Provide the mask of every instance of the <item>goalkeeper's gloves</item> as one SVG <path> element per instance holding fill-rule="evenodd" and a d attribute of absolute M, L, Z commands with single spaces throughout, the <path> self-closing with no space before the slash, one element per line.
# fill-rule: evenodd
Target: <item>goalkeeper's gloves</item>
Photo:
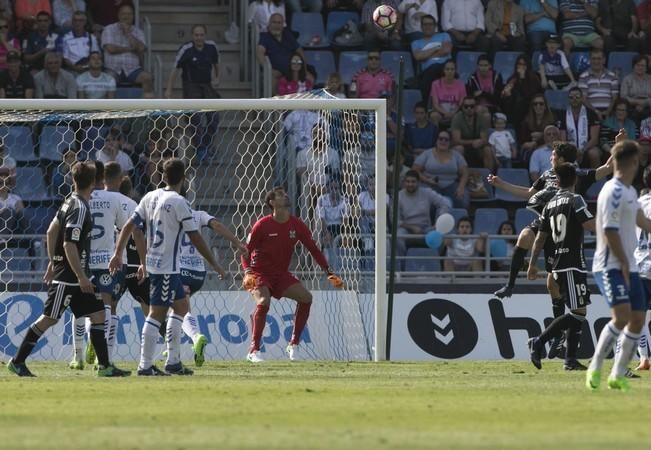
<path fill-rule="evenodd" d="M 327 269 L 328 279 L 328 280 L 333 287 L 337 289 L 342 289 L 346 286 L 342 279 L 338 276 L 329 268 Z"/>
<path fill-rule="evenodd" d="M 256 288 L 257 286 L 257 277 L 253 274 L 249 272 L 245 273 L 242 284 L 242 286 L 245 290 L 250 291 Z"/>

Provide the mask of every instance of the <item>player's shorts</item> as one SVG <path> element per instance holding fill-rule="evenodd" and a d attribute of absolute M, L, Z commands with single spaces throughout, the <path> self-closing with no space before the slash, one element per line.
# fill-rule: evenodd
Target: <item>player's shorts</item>
<path fill-rule="evenodd" d="M 181 274 L 182 284 L 189 289 L 189 294 L 190 296 L 200 290 L 204 283 L 206 276 L 206 271 L 197 271 L 185 269 L 181 269 Z"/>
<path fill-rule="evenodd" d="M 624 279 L 622 273 L 619 269 L 611 269 L 605 272 L 594 272 L 594 278 L 599 289 L 611 308 L 620 304 L 629 303 L 632 310 L 639 311 L 646 311 L 647 307 L 647 301 L 644 290 L 644 286 L 638 272 L 630 272 L 629 287 L 624 283 Z"/>
<path fill-rule="evenodd" d="M 127 289 L 135 300 L 146 305 L 150 304 L 149 298 L 150 296 L 150 287 L 149 276 L 141 283 L 138 282 L 137 273 L 138 267 L 132 266 L 127 266 L 125 273 L 125 280 L 122 295 Z"/>
<path fill-rule="evenodd" d="M 553 240 L 550 235 L 546 238 L 543 249 L 543 256 L 545 267 L 546 272 L 552 273 L 555 254 L 555 248 Z M 538 215 L 527 227 L 535 234 L 533 235 L 537 235 L 538 231 L 542 228 L 542 220 Z"/>
<path fill-rule="evenodd" d="M 95 294 L 87 294 L 82 292 L 79 286 L 63 284 L 53 282 L 48 289 L 48 295 L 44 307 L 43 315 L 52 319 L 59 320 L 68 306 L 76 317 L 88 316 L 93 313 L 104 310 L 104 303 L 96 297 Z"/>
<path fill-rule="evenodd" d="M 642 285 L 643 283 L 644 293 L 647 303 L 647 309 L 651 309 L 651 279 L 641 277 Z"/>
<path fill-rule="evenodd" d="M 553 276 L 559 286 L 560 291 L 563 296 L 566 306 L 571 310 L 575 310 L 579 308 L 585 307 L 591 303 L 590 298 L 590 292 L 587 283 L 587 274 L 576 270 L 567 270 L 569 271 L 553 272 Z"/>
<path fill-rule="evenodd" d="M 181 279 L 181 275 L 177 273 L 175 274 L 149 274 L 150 284 L 150 305 L 155 306 L 171 306 L 174 301 L 184 299 L 186 296 Z"/>
<path fill-rule="evenodd" d="M 96 292 L 102 294 L 110 294 L 113 298 L 117 297 L 120 291 L 119 277 L 111 275 L 108 269 L 99 269 L 91 271 Z"/>
<path fill-rule="evenodd" d="M 282 298 L 282 294 L 290 287 L 301 282 L 289 272 L 274 274 L 261 274 L 253 272 L 252 273 L 257 279 L 256 288 L 267 287 L 273 297 L 278 299 Z"/>

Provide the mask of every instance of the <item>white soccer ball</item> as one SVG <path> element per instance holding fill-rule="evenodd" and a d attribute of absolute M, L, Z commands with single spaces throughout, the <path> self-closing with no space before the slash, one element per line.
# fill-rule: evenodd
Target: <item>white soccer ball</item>
<path fill-rule="evenodd" d="M 388 5 L 380 5 L 374 10 L 373 15 L 373 20 L 376 26 L 383 31 L 387 31 L 393 28 L 396 24 L 398 20 L 398 14 L 396 10 L 392 7 Z"/>

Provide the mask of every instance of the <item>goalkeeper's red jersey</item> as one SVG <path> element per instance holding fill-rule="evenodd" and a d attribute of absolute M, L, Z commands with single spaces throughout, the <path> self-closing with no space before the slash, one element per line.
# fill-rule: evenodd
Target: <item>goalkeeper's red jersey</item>
<path fill-rule="evenodd" d="M 258 220 L 253 226 L 247 239 L 248 257 L 242 257 L 241 261 L 244 271 L 248 269 L 261 274 L 274 274 L 287 272 L 297 242 L 301 242 L 309 251 L 318 263 L 324 270 L 328 268 L 328 262 L 314 241 L 310 231 L 302 220 L 294 216 L 290 216 L 288 222 L 282 223 L 275 220 L 271 214 Z"/>

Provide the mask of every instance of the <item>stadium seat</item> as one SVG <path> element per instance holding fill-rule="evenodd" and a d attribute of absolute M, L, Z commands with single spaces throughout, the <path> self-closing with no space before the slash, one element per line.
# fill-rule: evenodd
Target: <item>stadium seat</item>
<path fill-rule="evenodd" d="M 518 56 L 522 55 L 520 52 L 504 51 L 498 51 L 495 55 L 493 65 L 495 71 L 501 74 L 503 81 L 506 82 L 514 72 L 515 62 Z"/>
<path fill-rule="evenodd" d="M 577 76 L 581 73 L 590 68 L 590 56 L 589 52 L 585 51 L 574 51 L 571 55 L 568 62 L 569 62 L 571 71 Z"/>
<path fill-rule="evenodd" d="M 460 219 L 464 217 L 469 217 L 468 211 L 464 208 L 450 208 L 448 212 L 454 217 L 455 223 L 455 229 Z"/>
<path fill-rule="evenodd" d="M 323 85 L 326 83 L 328 76 L 332 73 L 337 71 L 335 63 L 334 54 L 330 51 L 325 50 L 323 51 L 305 51 L 304 54 L 306 63 L 313 66 L 317 72 L 316 85 Z"/>
<path fill-rule="evenodd" d="M 115 99 L 143 99 L 143 92 L 142 88 L 138 87 L 117 87 L 115 94 Z"/>
<path fill-rule="evenodd" d="M 39 141 L 39 154 L 41 159 L 56 161 L 62 161 L 64 152 L 74 145 L 75 139 L 75 133 L 73 129 L 66 126 L 57 126 L 47 125 L 42 129 Z"/>
<path fill-rule="evenodd" d="M 422 96 L 420 90 L 412 89 L 405 89 L 403 92 L 403 118 L 406 123 L 411 123 L 415 122 L 414 107 L 418 102 L 422 101 Z"/>
<path fill-rule="evenodd" d="M 47 192 L 43 172 L 40 167 L 17 167 L 16 172 L 16 186 L 14 192 L 18 195 L 25 201 L 38 201 L 47 200 L 50 198 Z"/>
<path fill-rule="evenodd" d="M 496 234 L 500 224 L 508 219 L 508 214 L 505 208 L 478 208 L 475 212 L 473 233 L 478 234 L 484 232 L 491 234 Z"/>
<path fill-rule="evenodd" d="M 522 229 L 533 221 L 537 217 L 536 213 L 526 208 L 518 208 L 515 213 L 515 231 L 518 235 L 522 230 Z"/>
<path fill-rule="evenodd" d="M 82 136 L 81 147 L 78 157 L 81 160 L 92 159 L 96 151 L 104 147 L 104 138 L 108 131 L 108 127 L 102 126 L 88 126 L 84 131 Z"/>
<path fill-rule="evenodd" d="M 503 180 L 514 185 L 522 186 L 528 188 L 530 184 L 529 174 L 527 169 L 520 169 L 518 168 L 514 169 L 500 168 L 497 175 Z M 495 196 L 496 199 L 508 202 L 525 203 L 526 199 L 516 196 L 501 189 L 495 189 Z"/>
<path fill-rule="evenodd" d="M 0 127 L 0 134 L 3 138 L 4 145 L 9 156 L 13 157 L 16 161 L 20 161 L 24 162 L 29 161 L 34 161 L 38 159 L 34 152 L 34 145 L 32 137 L 32 130 L 31 126 L 15 125 L 10 126 L 4 126 Z"/>
<path fill-rule="evenodd" d="M 0 252 L 0 271 L 3 272 L 6 270 L 13 272 L 20 272 L 31 271 L 31 263 L 29 259 L 28 250 L 25 248 L 3 248 Z"/>
<path fill-rule="evenodd" d="M 568 95 L 568 91 L 560 91 L 548 89 L 544 94 L 549 107 L 554 111 L 564 111 L 567 109 L 569 102 Z"/>
<path fill-rule="evenodd" d="M 323 22 L 323 16 L 319 13 L 297 12 L 292 15 L 291 30 L 299 33 L 298 42 L 303 48 L 324 48 L 329 46 L 329 42 L 326 36 L 325 29 Z M 311 41 L 314 36 L 320 36 L 320 43 L 315 45 Z"/>
<path fill-rule="evenodd" d="M 465 51 L 458 51 L 456 58 L 456 66 L 459 79 L 465 83 L 476 69 L 478 57 L 482 54 L 481 52 Z"/>
<path fill-rule="evenodd" d="M 350 51 L 346 52 L 341 52 L 339 58 L 339 63 L 338 65 L 340 74 L 344 83 L 349 84 L 356 73 L 367 66 L 367 52 L 355 51 Z"/>
<path fill-rule="evenodd" d="M 617 74 L 620 83 L 625 76 L 631 73 L 633 69 L 632 62 L 633 58 L 638 54 L 634 52 L 629 52 L 613 51 L 608 54 L 608 68 Z"/>
<path fill-rule="evenodd" d="M 349 11 L 332 11 L 327 15 L 326 34 L 329 42 L 333 42 L 335 32 L 344 26 L 349 20 L 354 20 L 352 21 L 359 25 L 360 19 L 358 13 Z"/>
<path fill-rule="evenodd" d="M 405 271 L 410 272 L 437 272 L 441 270 L 441 265 L 440 260 L 434 258 L 439 256 L 438 250 L 427 248 L 408 248 L 406 256 L 408 259 L 405 260 Z M 428 258 L 426 259 L 412 259 L 412 257 Z"/>
<path fill-rule="evenodd" d="M 532 70 L 536 72 L 537 73 L 539 69 L 539 59 L 541 52 L 539 51 L 534 51 L 532 55 L 531 60 Z"/>
<path fill-rule="evenodd" d="M 400 58 L 404 58 L 404 81 L 415 77 L 413 61 L 411 52 L 405 51 L 385 51 L 381 53 L 381 66 L 392 74 L 397 84 L 399 78 Z"/>
<path fill-rule="evenodd" d="M 26 207 L 24 210 L 24 216 L 27 227 L 25 230 L 25 234 L 45 234 L 50 223 L 56 214 L 57 210 L 55 207 Z"/>
<path fill-rule="evenodd" d="M 489 169 L 485 168 L 472 168 L 468 171 L 478 173 L 485 188 L 489 195 L 486 199 L 471 198 L 471 203 L 484 203 L 491 202 L 495 200 L 495 191 L 493 187 L 488 183 L 487 178 L 490 173 Z"/>
<path fill-rule="evenodd" d="M 606 182 L 608 178 L 603 178 L 599 180 L 594 182 L 587 190 L 584 197 L 587 202 L 596 202 L 599 193 Z"/>

